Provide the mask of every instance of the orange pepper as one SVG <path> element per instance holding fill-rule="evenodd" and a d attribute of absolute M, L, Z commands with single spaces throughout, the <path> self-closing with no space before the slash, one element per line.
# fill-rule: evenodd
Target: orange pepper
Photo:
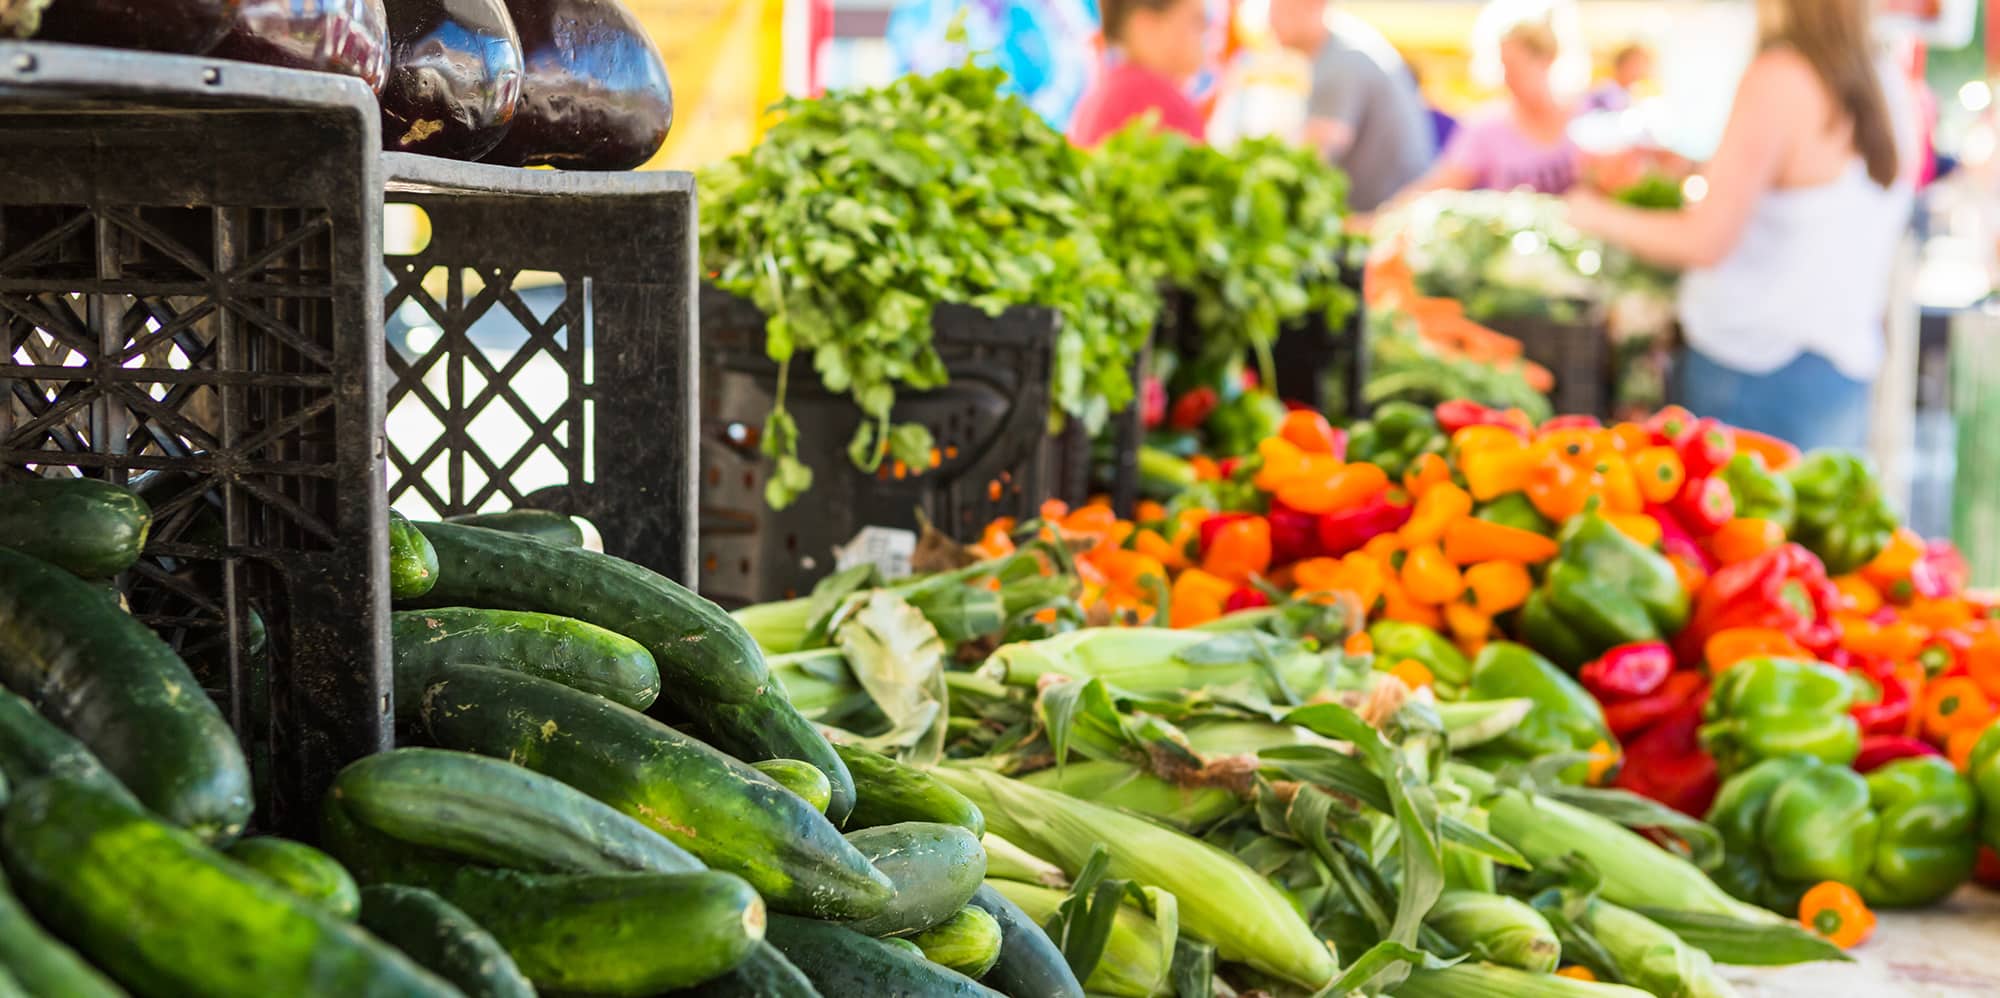
<path fill-rule="evenodd" d="M 1288 440 L 1281 437 L 1269 437 L 1258 442 L 1257 449 L 1263 463 L 1251 481 L 1256 487 L 1264 492 L 1275 492 L 1285 485 L 1308 474 L 1307 454 Z"/>
<path fill-rule="evenodd" d="M 1600 483 L 1604 509 L 1609 513 L 1640 514 L 1643 509 L 1644 501 L 1634 472 L 1630 463 L 1623 455 L 1612 452 L 1601 452 L 1594 469 Z"/>
<path fill-rule="evenodd" d="M 1039 508 L 1039 516 L 1043 521 L 1053 524 L 1059 524 L 1070 512 L 1069 505 L 1062 500 L 1051 498 L 1042 502 Z"/>
<path fill-rule="evenodd" d="M 1581 512 L 1592 492 L 1590 476 L 1577 466 L 1564 460 L 1548 458 L 1539 462 L 1531 473 L 1525 491 L 1531 502 L 1543 516 L 1559 524 Z"/>
<path fill-rule="evenodd" d="M 1587 766 L 1587 783 L 1594 785 L 1602 784 L 1606 775 L 1616 768 L 1621 758 L 1621 750 L 1615 743 L 1599 740 L 1589 748 L 1588 753 L 1590 757 Z"/>
<path fill-rule="evenodd" d="M 1521 606 L 1532 591 L 1533 581 L 1525 566 L 1515 561 L 1486 561 L 1471 566 L 1464 571 L 1465 582 L 1473 598 L 1473 607 L 1490 616 L 1503 613 Z"/>
<path fill-rule="evenodd" d="M 1390 563 L 1395 554 L 1403 550 L 1400 538 L 1392 531 L 1372 538 L 1363 545 L 1360 552 L 1385 565 Z"/>
<path fill-rule="evenodd" d="M 1462 602 L 1453 602 L 1445 605 L 1443 612 L 1447 628 L 1453 637 L 1460 643 L 1482 644 L 1490 637 L 1493 624 L 1492 617 L 1472 606 Z"/>
<path fill-rule="evenodd" d="M 1969 774 L 1972 751 L 1987 729 L 1982 727 L 1957 731 L 1948 736 L 1944 747 L 1946 757 L 1960 774 Z"/>
<path fill-rule="evenodd" d="M 1456 566 L 1446 558 L 1440 548 L 1434 543 L 1412 547 L 1408 550 L 1400 570 L 1400 578 L 1403 588 L 1413 600 L 1431 604 L 1445 604 L 1454 601 L 1464 590 L 1465 583 L 1462 574 Z"/>
<path fill-rule="evenodd" d="M 1176 577 L 1170 590 L 1169 624 L 1176 628 L 1194 627 L 1220 617 L 1227 599 L 1238 588 L 1237 584 L 1199 569 L 1189 569 Z"/>
<path fill-rule="evenodd" d="M 1685 471 L 1679 455 L 1673 448 L 1664 446 L 1650 446 L 1636 452 L 1632 459 L 1632 469 L 1642 498 L 1649 503 L 1662 504 L 1672 501 L 1679 493 L 1685 481 Z"/>
<path fill-rule="evenodd" d="M 1433 486 L 1451 483 L 1451 471 L 1448 463 L 1442 456 L 1432 453 L 1423 453 L 1416 458 L 1405 472 L 1402 483 L 1406 492 L 1414 498 L 1420 498 Z"/>
<path fill-rule="evenodd" d="M 1382 598 L 1383 602 L 1382 616 L 1387 619 L 1420 625 L 1436 630 L 1444 627 L 1440 611 L 1434 606 L 1416 601 L 1406 592 L 1398 576 L 1392 573 L 1385 573 Z"/>
<path fill-rule="evenodd" d="M 1446 528 L 1443 539 L 1443 549 L 1447 558 L 1457 564 L 1464 565 L 1497 560 L 1532 564 L 1548 560 L 1558 553 L 1560 546 L 1556 541 L 1535 532 L 1472 517 L 1452 521 Z"/>
<path fill-rule="evenodd" d="M 1996 712 L 1993 700 L 1970 677 L 1958 676 L 1935 680 L 1924 688 L 1921 714 L 1924 733 L 1934 742 L 1942 742 L 1958 731 L 1983 729 L 1993 718 Z"/>
<path fill-rule="evenodd" d="M 1659 521 L 1643 513 L 1605 512 L 1600 515 L 1617 530 L 1638 544 L 1650 548 L 1656 547 L 1660 542 L 1663 531 Z"/>
<path fill-rule="evenodd" d="M 1916 563 L 1924 555 L 1925 545 L 1921 536 L 1907 527 L 1899 527 L 1876 557 L 1860 570 L 1862 575 L 1884 591 L 1897 582 L 1908 578 Z"/>
<path fill-rule="evenodd" d="M 1851 948 L 1867 940 L 1876 926 L 1876 918 L 1854 888 L 1837 881 L 1824 881 L 1812 887 L 1801 897 L 1798 914 L 1799 920 L 1806 928 L 1844 949 Z"/>
<path fill-rule="evenodd" d="M 1280 425 L 1279 436 L 1305 453 L 1331 455 L 1335 452 L 1336 439 L 1335 431 L 1324 415 L 1316 411 L 1305 409 L 1288 411 Z"/>
<path fill-rule="evenodd" d="M 1707 585 L 1709 574 L 1702 565 L 1681 555 L 1670 553 L 1667 557 L 1683 590 L 1691 594 L 1697 594 Z"/>
<path fill-rule="evenodd" d="M 1275 497 L 1289 507 L 1309 514 L 1322 514 L 1355 508 L 1389 488 L 1388 476 L 1378 465 L 1362 462 L 1340 465 L 1329 457 L 1315 457 L 1308 460 L 1310 469 L 1306 475 L 1275 490 Z"/>
<path fill-rule="evenodd" d="M 1156 530 L 1149 528 L 1137 530 L 1134 536 L 1133 545 L 1135 551 L 1153 558 L 1170 570 L 1177 570 L 1187 567 L 1189 563 L 1184 549 L 1172 544 Z"/>
<path fill-rule="evenodd" d="M 1928 630 L 1906 621 L 1899 620 L 1885 625 L 1878 625 L 1866 619 L 1844 614 L 1836 617 L 1840 632 L 1839 643 L 1841 647 L 1856 654 L 1875 656 L 1897 663 L 1910 661 L 1918 654 L 1929 637 Z"/>
<path fill-rule="evenodd" d="M 1541 451 L 1573 464 L 1587 467 L 1593 465 L 1599 456 L 1600 444 L 1596 431 L 1585 429 L 1559 429 L 1542 433 L 1536 440 L 1534 446 Z"/>
<path fill-rule="evenodd" d="M 1430 669 L 1417 660 L 1406 658 L 1397 662 L 1387 671 L 1413 690 L 1431 686 L 1435 678 Z"/>
<path fill-rule="evenodd" d="M 1343 643 L 1343 651 L 1349 655 L 1372 655 L 1374 651 L 1372 637 L 1364 630 L 1358 630 L 1348 636 Z"/>
<path fill-rule="evenodd" d="M 1412 516 L 1397 532 L 1406 545 L 1434 544 L 1440 540 L 1449 525 L 1470 515 L 1474 501 L 1466 491 L 1447 481 L 1432 488 L 1417 500 Z"/>
<path fill-rule="evenodd" d="M 1796 464 L 1801 456 L 1798 448 L 1786 441 L 1765 434 L 1739 428 L 1731 428 L 1729 432 L 1736 453 L 1751 453 L 1761 457 L 1766 468 L 1773 472 L 1781 472 Z"/>
<path fill-rule="evenodd" d="M 1808 653 L 1786 632 L 1773 628 L 1739 627 L 1720 630 L 1709 636 L 1704 644 L 1704 657 L 1710 674 L 1720 674 L 1744 659 L 1762 656 L 1789 658 L 1809 657 Z"/>
<path fill-rule="evenodd" d="M 1832 581 L 1841 600 L 1843 612 L 1864 616 L 1871 615 L 1881 608 L 1884 602 L 1881 592 L 1857 572 L 1834 577 Z"/>
<path fill-rule="evenodd" d="M 1587 967 L 1580 964 L 1572 964 L 1559 968 L 1554 975 L 1581 981 L 1588 982 L 1596 982 L 1599 978 Z"/>
<path fill-rule="evenodd" d="M 1164 585 L 1168 576 L 1166 567 L 1159 559 L 1132 549 L 1107 546 L 1092 552 L 1089 557 L 1103 573 L 1110 587 L 1138 595 L 1146 591 L 1146 578 L 1156 578 Z"/>
<path fill-rule="evenodd" d="M 1252 516 L 1228 522 L 1214 535 L 1213 542 L 1203 557 L 1202 568 L 1210 573 L 1239 583 L 1247 582 L 1251 576 L 1264 574 L 1270 567 L 1272 551 L 1269 521 L 1259 516 Z"/>
<path fill-rule="evenodd" d="M 1775 521 L 1759 518 L 1737 517 L 1723 524 L 1709 539 L 1710 550 L 1722 564 L 1728 565 L 1751 560 L 1784 545 L 1786 541 L 1785 530 Z"/>
<path fill-rule="evenodd" d="M 1508 428 L 1486 424 L 1478 424 L 1460 428 L 1451 437 L 1451 450 L 1461 457 L 1477 453 L 1498 452 L 1526 449 L 1527 444 L 1519 434 Z"/>
<path fill-rule="evenodd" d="M 1340 559 L 1340 573 L 1326 591 L 1352 593 L 1365 612 L 1372 610 L 1382 595 L 1390 574 L 1386 562 L 1362 552 L 1352 552 Z"/>
<path fill-rule="evenodd" d="M 1973 633 L 1963 655 L 1968 675 L 1991 697 L 2000 702 L 2000 632 L 1990 628 L 1981 628 Z"/>
<path fill-rule="evenodd" d="M 1197 481 L 1216 481 L 1221 479 L 1220 465 L 1213 459 L 1205 455 L 1198 454 L 1188 459 L 1189 463 Z"/>
<path fill-rule="evenodd" d="M 1530 448 L 1518 445 L 1516 440 L 1516 446 L 1508 449 L 1497 448 L 1463 453 L 1459 460 L 1460 469 L 1466 479 L 1468 491 L 1479 501 L 1485 502 L 1509 493 L 1526 490 L 1543 458 Z"/>
<path fill-rule="evenodd" d="M 1297 591 L 1332 591 L 1341 571 L 1341 560 L 1332 557 L 1320 556 L 1299 561 L 1290 566 L 1293 582 L 1293 588 Z"/>
<path fill-rule="evenodd" d="M 1159 523 L 1166 520 L 1168 516 L 1167 508 L 1160 502 L 1149 499 L 1140 499 L 1135 506 L 1134 520 L 1138 523 L 1145 524 Z"/>
<path fill-rule="evenodd" d="M 1625 421 L 1613 425 L 1605 432 L 1609 435 L 1611 448 L 1629 456 L 1638 454 L 1652 446 L 1652 435 L 1641 425 L 1635 422 Z"/>
<path fill-rule="evenodd" d="M 1963 599 L 1953 597 L 1929 598 L 1917 596 L 1912 598 L 1901 611 L 1903 618 L 1915 624 L 1935 630 L 1952 629 L 1961 629 L 1973 623 L 1976 618 L 1972 606 Z"/>
<path fill-rule="evenodd" d="M 986 525 L 980 539 L 973 547 L 979 554 L 988 559 L 1000 558 L 1013 553 L 1017 549 L 1011 536 L 1016 524 L 1014 517 L 1000 517 Z"/>

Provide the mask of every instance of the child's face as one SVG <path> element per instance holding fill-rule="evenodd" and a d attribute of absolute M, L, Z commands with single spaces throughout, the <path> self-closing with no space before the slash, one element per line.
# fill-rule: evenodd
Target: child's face
<path fill-rule="evenodd" d="M 1148 67 L 1177 80 L 1192 78 L 1203 69 L 1206 57 L 1207 15 L 1205 0 L 1181 0 L 1164 10 L 1139 9 L 1130 14 L 1126 29 L 1128 47 L 1136 58 L 1142 59 Z"/>

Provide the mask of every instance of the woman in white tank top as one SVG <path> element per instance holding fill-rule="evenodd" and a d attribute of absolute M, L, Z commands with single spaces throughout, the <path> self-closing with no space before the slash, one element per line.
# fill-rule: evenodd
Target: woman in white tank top
<path fill-rule="evenodd" d="M 1909 212 L 1909 186 L 1899 181 L 1897 132 L 1869 41 L 1869 0 L 1758 0 L 1760 50 L 1740 84 L 1722 143 L 1704 171 L 1709 194 L 1680 212 L 1646 212 L 1580 193 L 1569 200 L 1572 223 L 1655 263 L 1685 270 L 1679 301 L 1686 344 L 1681 381 L 1683 400 L 1694 411 L 1805 445 L 1859 448 L 1865 443 L 1870 387 L 1881 362 L 1891 263 Z"/>

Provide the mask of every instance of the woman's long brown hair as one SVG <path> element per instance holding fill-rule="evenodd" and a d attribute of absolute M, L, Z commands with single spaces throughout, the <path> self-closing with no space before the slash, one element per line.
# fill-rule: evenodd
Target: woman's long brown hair
<path fill-rule="evenodd" d="M 1852 121 L 1854 145 L 1866 164 L 1870 177 L 1885 188 L 1895 181 L 1898 171 L 1897 142 L 1871 48 L 1869 0 L 1765 0 L 1769 12 L 1781 15 L 1782 24 L 1764 23 L 1760 48 L 1789 47 L 1798 52 L 1811 65 L 1836 102 Z"/>

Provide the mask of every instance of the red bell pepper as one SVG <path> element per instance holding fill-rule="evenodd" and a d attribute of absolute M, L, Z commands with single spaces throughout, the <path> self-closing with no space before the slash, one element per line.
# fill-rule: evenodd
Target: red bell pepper
<path fill-rule="evenodd" d="M 1688 409 L 1675 405 L 1664 407 L 1647 420 L 1642 426 L 1651 434 L 1654 444 L 1671 447 L 1678 453 L 1693 436 L 1698 419 Z"/>
<path fill-rule="evenodd" d="M 1922 739 L 1896 734 L 1875 734 L 1863 738 L 1859 752 L 1851 767 L 1859 773 L 1866 774 L 1879 767 L 1900 759 L 1943 755 L 1938 749 Z"/>
<path fill-rule="evenodd" d="M 1692 816 L 1705 816 L 1718 790 L 1720 781 L 1714 759 L 1699 747 L 1699 733 L 1706 696 L 1700 695 L 1683 701 L 1649 729 L 1623 744 L 1623 764 L 1614 782 L 1618 787 L 1646 796 Z"/>
<path fill-rule="evenodd" d="M 1267 517 L 1271 525 L 1272 565 L 1282 566 L 1317 556 L 1321 553 L 1319 533 L 1319 516 L 1292 508 L 1274 499 Z"/>
<path fill-rule="evenodd" d="M 1391 499 L 1392 491 L 1379 493 L 1358 507 L 1321 514 L 1317 526 L 1321 555 L 1337 558 L 1360 548 L 1374 537 L 1395 531 L 1408 522 L 1413 513 L 1413 505 L 1406 499 L 1399 502 Z"/>
<path fill-rule="evenodd" d="M 1578 675 L 1583 686 L 1604 703 L 1620 702 L 1647 696 L 1658 691 L 1674 668 L 1674 655 L 1664 642 L 1654 641 L 1620 645 L 1605 652 L 1601 657 L 1583 665 Z"/>
<path fill-rule="evenodd" d="M 1729 462 L 1735 451 L 1734 439 L 1728 427 L 1713 418 L 1704 418 L 1695 423 L 1689 436 L 1678 448 L 1685 471 L 1690 480 L 1709 477 Z"/>
<path fill-rule="evenodd" d="M 1967 633 L 1954 629 L 1940 629 L 1932 633 L 1917 655 L 1917 660 L 1923 667 L 1928 678 L 1935 679 L 1967 672 L 1966 657 L 1972 646 L 1972 639 Z"/>
<path fill-rule="evenodd" d="M 1169 419 L 1172 428 L 1185 431 L 1198 429 L 1220 404 L 1219 393 L 1211 386 L 1203 385 L 1190 390 L 1173 402 Z"/>
<path fill-rule="evenodd" d="M 1161 379 L 1155 376 L 1149 376 L 1142 381 L 1141 402 L 1142 421 L 1145 428 L 1149 430 L 1159 427 L 1166 419 L 1168 407 L 1167 391 Z"/>
<path fill-rule="evenodd" d="M 1471 426 L 1498 426 L 1512 431 L 1525 438 L 1526 430 L 1504 410 L 1492 408 L 1470 400 L 1458 399 L 1439 403 L 1434 410 L 1434 415 L 1441 430 L 1448 436 L 1455 434 L 1458 430 Z"/>
<path fill-rule="evenodd" d="M 1908 730 L 1916 693 L 1903 678 L 1897 675 L 1893 666 L 1882 660 L 1873 660 L 1849 667 L 1851 671 L 1865 677 L 1874 689 L 1876 695 L 1868 701 L 1855 704 L 1849 709 L 1864 735 L 1881 735 L 1902 734 Z"/>
<path fill-rule="evenodd" d="M 1223 480 L 1234 480 L 1237 472 L 1242 469 L 1245 462 L 1242 456 L 1230 456 L 1221 459 L 1217 464 L 1217 474 Z"/>
<path fill-rule="evenodd" d="M 1932 599 L 1950 598 L 1961 595 L 1970 583 L 1970 569 L 1964 557 L 1951 541 L 1939 539 L 1927 543 L 1924 553 L 1912 567 L 1909 581 L 1915 595 Z"/>
<path fill-rule="evenodd" d="M 1672 509 L 1692 533 L 1704 537 L 1715 532 L 1735 516 L 1735 503 L 1726 481 L 1718 477 L 1691 475 L 1672 502 Z"/>
<path fill-rule="evenodd" d="M 1333 427 L 1330 454 L 1336 461 L 1345 462 L 1349 443 L 1349 434 L 1347 429 L 1342 427 Z"/>
<path fill-rule="evenodd" d="M 1602 429 L 1603 424 L 1597 417 L 1584 414 L 1571 414 L 1553 417 L 1541 424 L 1540 429 L 1543 433 L 1564 430 L 1595 430 Z"/>
<path fill-rule="evenodd" d="M 1712 574 L 1717 566 L 1716 560 L 1695 538 L 1675 512 L 1667 506 L 1648 503 L 1643 511 L 1661 526 L 1661 545 L 1663 553 L 1681 558 L 1702 568 L 1705 574 Z"/>
<path fill-rule="evenodd" d="M 1231 593 L 1225 600 L 1223 610 L 1225 614 L 1243 610 L 1270 606 L 1273 602 L 1263 590 L 1250 586 L 1242 586 Z"/>
<path fill-rule="evenodd" d="M 1655 692 L 1633 699 L 1604 705 L 1607 727 L 1622 740 L 1639 733 L 1669 716 L 1692 700 L 1706 702 L 1707 682 L 1698 671 L 1684 670 L 1669 675 Z"/>
<path fill-rule="evenodd" d="M 1212 515 L 1201 521 L 1199 528 L 1199 546 L 1198 555 L 1203 556 L 1213 547 L 1216 537 L 1225 527 L 1234 522 L 1256 518 L 1257 514 L 1245 512 L 1224 512 Z"/>
<path fill-rule="evenodd" d="M 1698 662 L 1709 635 L 1725 629 L 1741 627 L 1771 628 L 1788 634 L 1809 650 L 1830 648 L 1839 638 L 1831 616 L 1840 598 L 1819 559 L 1798 544 L 1787 544 L 1757 557 L 1718 569 L 1698 597 L 1689 623 L 1675 644 L 1683 662 Z"/>

